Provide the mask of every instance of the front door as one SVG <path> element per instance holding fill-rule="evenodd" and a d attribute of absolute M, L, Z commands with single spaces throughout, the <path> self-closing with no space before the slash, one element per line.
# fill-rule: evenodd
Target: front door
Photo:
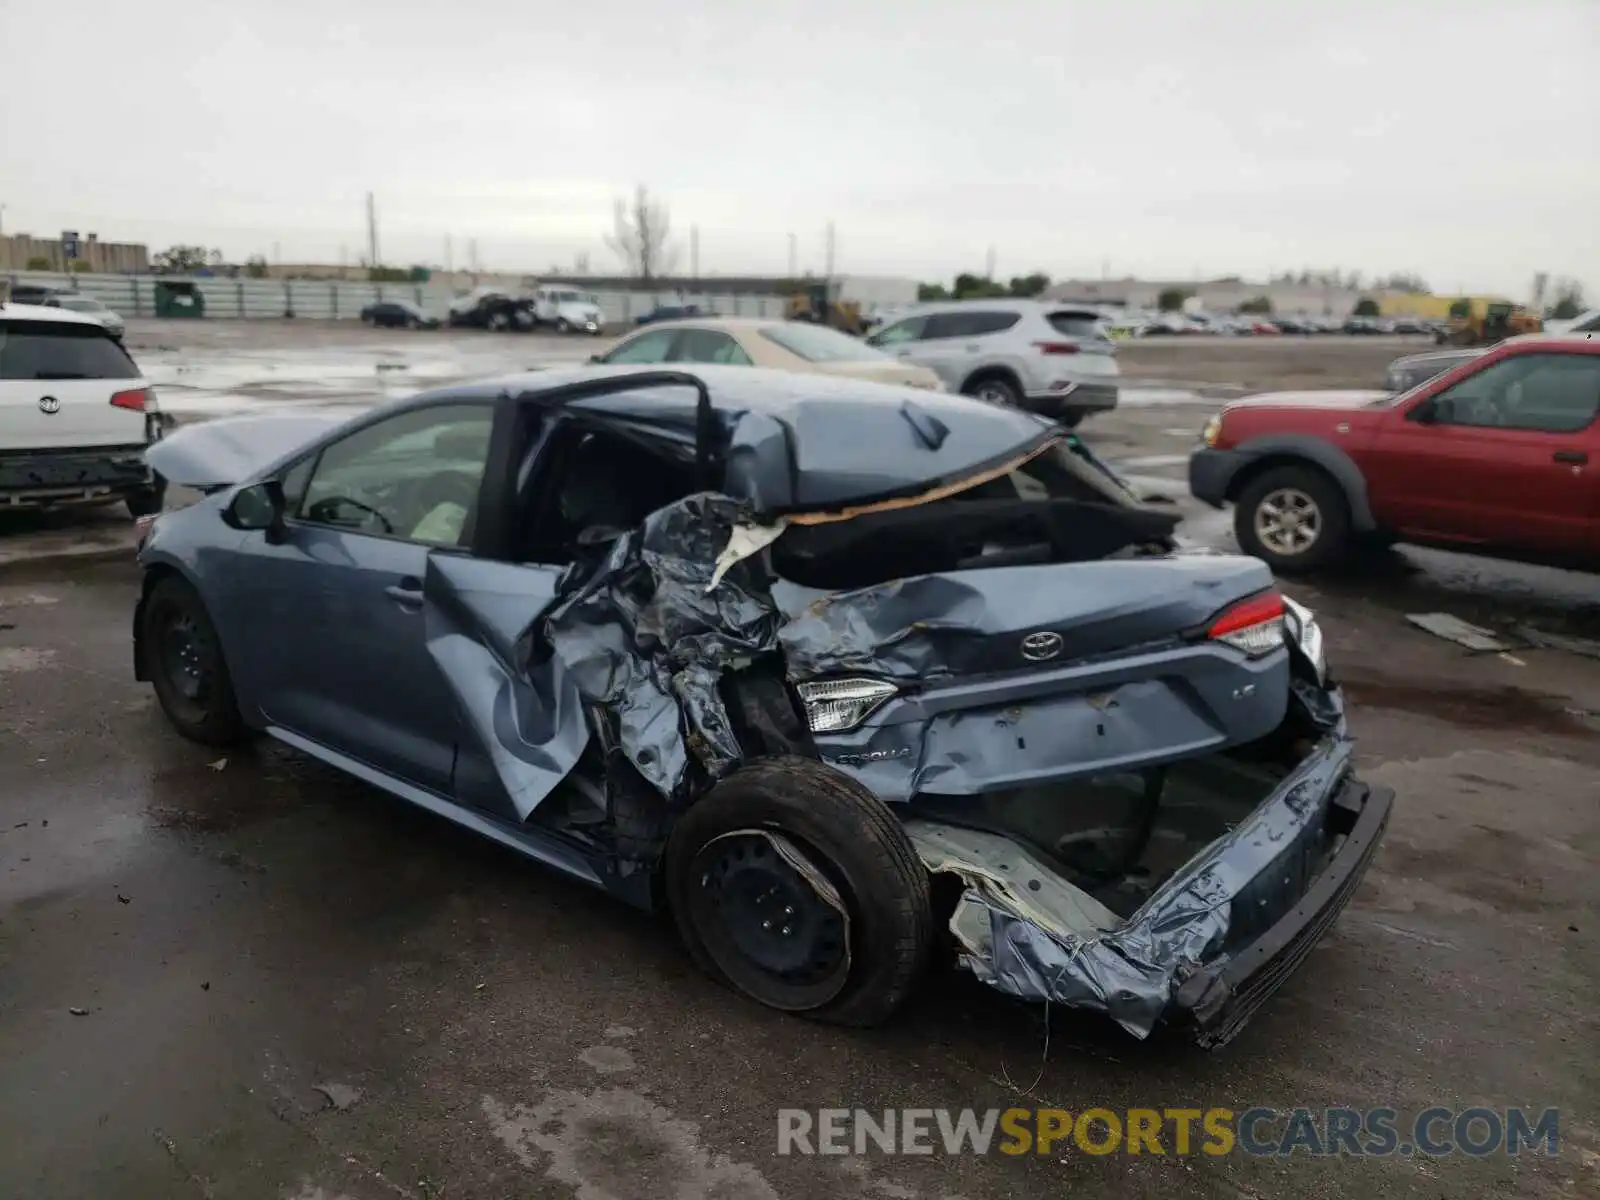
<path fill-rule="evenodd" d="M 1380 523 L 1403 534 L 1554 553 L 1580 553 L 1591 543 L 1600 483 L 1600 462 L 1594 462 L 1596 413 L 1600 411 L 1600 355 L 1552 352 L 1519 354 L 1499 359 L 1423 402 L 1425 408 L 1394 414 L 1374 438 L 1366 468 L 1374 512 Z"/>
<path fill-rule="evenodd" d="M 423 585 L 430 555 L 463 554 L 487 456 L 493 408 L 489 403 L 448 403 L 401 413 L 353 432 L 289 472 L 284 484 L 289 510 L 284 541 L 271 545 L 261 533 L 250 535 L 248 566 L 232 589 L 240 618 L 225 636 L 268 723 L 439 794 L 448 796 L 460 725 L 453 696 L 428 651 L 423 614 Z"/>

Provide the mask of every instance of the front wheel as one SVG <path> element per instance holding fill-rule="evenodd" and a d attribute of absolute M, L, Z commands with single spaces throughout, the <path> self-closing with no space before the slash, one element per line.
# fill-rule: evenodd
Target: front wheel
<path fill-rule="evenodd" d="M 934 933 L 927 873 L 899 821 L 883 802 L 849 777 L 812 759 L 785 757 L 757 761 L 732 773 L 677 820 L 665 852 L 665 886 L 678 928 L 693 958 L 714 978 L 772 1008 L 838 1024 L 865 1026 L 885 1021 L 905 1000 L 926 964 Z"/>
<path fill-rule="evenodd" d="M 224 747 L 244 741 L 250 734 L 240 715 L 219 638 L 198 592 L 181 577 L 170 575 L 157 581 L 144 601 L 139 642 L 145 677 L 150 679 L 163 712 L 182 736 L 207 746 Z"/>
<path fill-rule="evenodd" d="M 1242 551 L 1267 563 L 1274 570 L 1288 574 L 1321 568 L 1345 557 L 1351 544 L 1351 521 L 1347 501 L 1337 483 L 1321 469 L 1308 465 L 1290 465 L 1268 470 L 1246 484 L 1234 505 L 1234 532 Z"/>
<path fill-rule="evenodd" d="M 555 332 L 561 335 L 565 335 L 570 334 L 572 327 L 568 321 L 564 318 L 558 318 L 555 324 Z"/>

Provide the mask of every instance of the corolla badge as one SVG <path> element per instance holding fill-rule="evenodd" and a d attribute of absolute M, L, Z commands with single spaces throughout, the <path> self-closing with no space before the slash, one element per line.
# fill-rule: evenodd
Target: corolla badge
<path fill-rule="evenodd" d="M 38 402 L 38 406 L 41 412 L 48 414 L 55 414 L 60 410 L 61 404 L 59 398 L 49 395 L 41 397 Z"/>
<path fill-rule="evenodd" d="M 1021 653 L 1024 658 L 1033 661 L 1045 661 L 1056 657 L 1063 649 L 1063 640 L 1060 634 L 1052 632 L 1037 632 L 1025 636 L 1021 642 Z"/>

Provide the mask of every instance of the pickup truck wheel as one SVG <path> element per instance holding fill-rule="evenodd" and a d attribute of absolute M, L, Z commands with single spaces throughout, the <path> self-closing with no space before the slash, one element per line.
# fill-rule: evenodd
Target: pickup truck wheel
<path fill-rule="evenodd" d="M 713 978 L 772 1008 L 838 1024 L 866 1026 L 884 1021 L 904 1002 L 925 965 L 934 934 L 928 876 L 899 821 L 883 802 L 849 777 L 812 759 L 781 757 L 761 760 L 734 771 L 677 821 L 665 851 L 665 891 L 681 935 L 694 960 Z"/>
<path fill-rule="evenodd" d="M 564 318 L 558 318 L 555 324 L 555 333 L 565 336 L 570 333 L 572 328 L 569 322 Z"/>
<path fill-rule="evenodd" d="M 1336 482 L 1318 468 L 1308 465 L 1290 465 L 1270 469 L 1246 483 L 1234 505 L 1234 531 L 1242 551 L 1267 563 L 1273 570 L 1291 574 L 1323 567 L 1345 556 L 1351 540 L 1351 523 L 1347 501 Z"/>
<path fill-rule="evenodd" d="M 172 574 L 157 581 L 143 603 L 139 643 L 146 678 L 150 679 L 163 712 L 182 736 L 205 745 L 219 747 L 234 745 L 246 739 L 249 733 L 240 715 L 219 638 L 199 595 L 184 579 Z"/>

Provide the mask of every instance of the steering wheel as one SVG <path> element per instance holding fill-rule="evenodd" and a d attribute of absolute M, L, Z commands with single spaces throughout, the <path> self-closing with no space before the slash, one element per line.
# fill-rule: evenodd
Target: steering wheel
<path fill-rule="evenodd" d="M 347 506 L 374 517 L 381 525 L 386 534 L 394 533 L 395 529 L 389 518 L 379 510 L 361 501 L 345 496 L 333 496 L 319 500 L 311 506 L 308 516 L 314 521 L 337 525 L 343 523 L 338 516 L 339 510 Z"/>

